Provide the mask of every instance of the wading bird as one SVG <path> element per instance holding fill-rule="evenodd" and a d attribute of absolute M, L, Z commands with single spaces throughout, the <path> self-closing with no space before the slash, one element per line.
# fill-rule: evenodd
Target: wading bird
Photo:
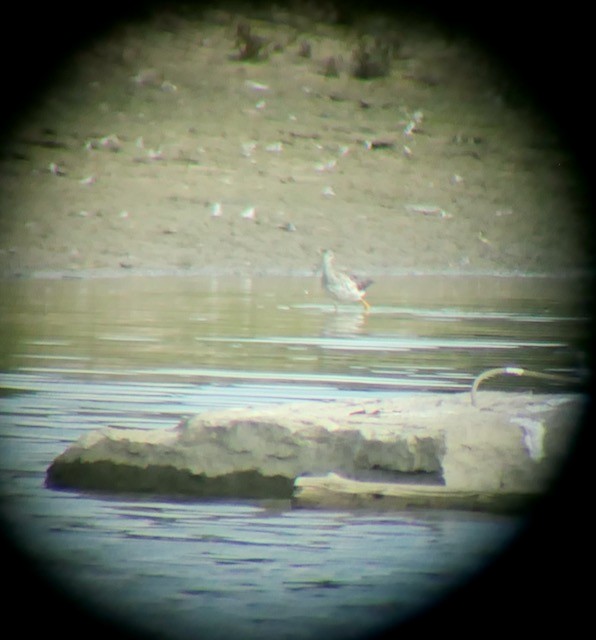
<path fill-rule="evenodd" d="M 322 252 L 322 284 L 324 289 L 335 301 L 342 302 L 361 302 L 365 308 L 366 312 L 370 311 L 370 306 L 364 298 L 367 288 L 374 282 L 370 279 L 364 279 L 339 271 L 334 268 L 334 255 L 331 250 L 327 249 Z M 335 308 L 337 312 L 337 305 L 334 301 Z"/>

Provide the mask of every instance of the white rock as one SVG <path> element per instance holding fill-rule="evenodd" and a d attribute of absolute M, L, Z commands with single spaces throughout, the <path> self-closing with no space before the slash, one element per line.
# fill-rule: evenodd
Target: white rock
<path fill-rule="evenodd" d="M 443 477 L 444 485 L 434 484 L 440 499 L 460 494 L 458 499 L 475 492 L 474 509 L 482 502 L 482 492 L 517 495 L 537 494 L 547 486 L 564 457 L 585 404 L 583 396 L 561 396 L 560 404 L 552 404 L 552 396 L 490 392 L 480 392 L 478 407 L 471 406 L 469 394 L 423 394 L 385 399 L 299 403 L 262 408 L 235 409 L 209 412 L 182 421 L 177 427 L 162 430 L 106 428 L 86 434 L 55 459 L 48 472 L 49 486 L 133 490 L 139 485 L 161 493 L 176 493 L 184 481 L 194 495 L 258 495 L 275 490 L 289 497 L 295 479 L 302 476 L 321 476 L 332 472 L 347 478 L 369 480 L 372 473 L 376 482 L 393 485 L 398 474 Z M 536 455 L 535 441 L 528 447 L 528 421 L 541 425 L 540 442 L 540 455 Z"/>
<path fill-rule="evenodd" d="M 254 220 L 256 217 L 256 208 L 253 206 L 251 206 L 242 211 L 240 215 L 244 219 Z"/>

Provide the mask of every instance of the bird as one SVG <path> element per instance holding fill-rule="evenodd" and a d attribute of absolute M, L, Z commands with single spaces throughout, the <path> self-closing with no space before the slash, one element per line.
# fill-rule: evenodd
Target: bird
<path fill-rule="evenodd" d="M 334 253 L 329 249 L 322 251 L 322 285 L 325 290 L 335 301 L 344 302 L 361 302 L 368 313 L 371 308 L 369 304 L 364 298 L 367 288 L 372 284 L 373 280 L 369 279 L 364 279 L 339 271 L 334 268 Z M 337 305 L 334 301 L 335 308 L 337 312 Z"/>

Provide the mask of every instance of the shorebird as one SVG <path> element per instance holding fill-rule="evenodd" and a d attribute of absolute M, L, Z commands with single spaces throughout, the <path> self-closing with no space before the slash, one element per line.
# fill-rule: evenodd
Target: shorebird
<path fill-rule="evenodd" d="M 365 308 L 367 313 L 371 307 L 364 298 L 367 289 L 373 281 L 370 279 L 362 279 L 352 275 L 339 271 L 334 268 L 334 255 L 331 250 L 325 249 L 322 255 L 322 284 L 324 289 L 335 301 L 344 302 L 361 302 Z M 337 305 L 334 301 L 335 308 L 337 312 Z"/>

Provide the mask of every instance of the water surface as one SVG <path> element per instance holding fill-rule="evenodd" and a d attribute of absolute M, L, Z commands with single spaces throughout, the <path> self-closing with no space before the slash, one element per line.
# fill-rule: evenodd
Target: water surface
<path fill-rule="evenodd" d="M 491 367 L 516 366 L 573 377 L 580 375 L 589 334 L 581 284 L 573 280 L 421 277 L 380 278 L 370 290 L 371 314 L 350 306 L 335 311 L 312 278 L 134 278 L 7 281 L 0 283 L 2 310 L 0 332 L 0 488 L 6 499 L 4 522 L 23 547 L 60 581 L 98 609 L 174 638 L 191 638 L 206 630 L 210 637 L 274 638 L 358 637 L 412 615 L 486 565 L 514 536 L 523 520 L 472 513 L 415 511 L 390 514 L 292 511 L 287 503 L 169 501 L 149 496 L 105 496 L 50 491 L 44 487 L 44 472 L 52 460 L 83 433 L 108 425 L 150 429 L 170 427 L 187 415 L 215 408 L 440 390 L 447 392 L 468 390 L 476 374 Z M 519 378 L 491 380 L 486 386 L 550 392 L 570 389 L 574 386 Z"/>

